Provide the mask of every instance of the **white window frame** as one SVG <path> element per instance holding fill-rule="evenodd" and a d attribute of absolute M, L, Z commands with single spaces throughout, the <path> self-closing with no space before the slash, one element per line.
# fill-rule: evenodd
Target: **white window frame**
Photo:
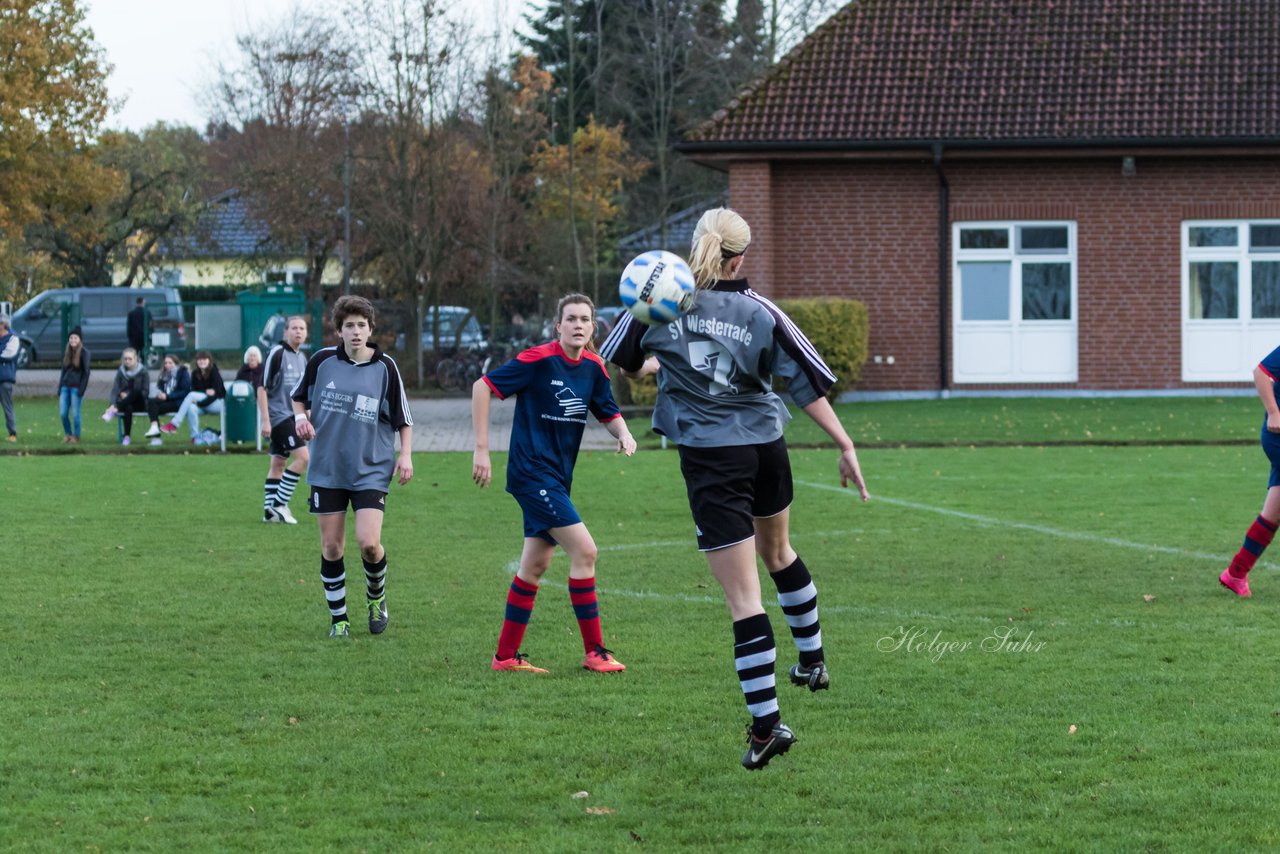
<path fill-rule="evenodd" d="M 1181 256 L 1180 294 L 1182 327 L 1182 382 L 1251 382 L 1252 368 L 1275 347 L 1280 338 L 1280 318 L 1252 318 L 1253 261 L 1280 262 L 1280 248 L 1268 251 L 1253 251 L 1250 247 L 1250 225 L 1280 226 L 1280 219 L 1264 218 L 1188 220 L 1182 222 L 1180 232 Z M 1197 262 L 1227 262 L 1237 264 L 1237 316 L 1233 318 L 1192 318 L 1191 265 Z M 1191 247 L 1189 230 L 1201 227 L 1232 228 L 1236 229 L 1236 245 L 1229 247 Z"/>
<path fill-rule="evenodd" d="M 1069 220 L 1000 220 L 954 222 L 952 228 L 952 328 L 953 344 L 952 377 L 955 384 L 978 383 L 1065 383 L 1078 381 L 1078 319 L 1079 315 L 1077 222 Z M 1010 264 L 1008 320 L 963 320 L 962 315 L 962 265 L 971 262 L 1001 262 Z M 1024 264 L 1051 262 L 1068 263 L 1070 270 L 1070 310 L 1068 318 L 1056 320 L 1024 320 L 1022 282 Z M 1067 234 L 1067 248 L 1061 252 L 1018 252 L 1017 241 L 1018 227 L 1065 227 Z M 1006 230 L 1009 245 L 1002 249 L 961 249 L 961 233 L 969 229 Z M 1047 364 L 1036 364 L 1029 354 L 1036 352 L 1037 344 L 1045 344 L 1052 353 Z M 985 364 L 984 352 L 991 355 L 990 364 Z"/>
<path fill-rule="evenodd" d="M 302 287 L 305 283 L 308 268 L 295 266 L 271 269 L 263 271 L 263 283 L 270 285 L 280 285 L 296 287 Z M 271 282 L 269 277 L 276 274 L 284 275 L 284 282 Z"/>

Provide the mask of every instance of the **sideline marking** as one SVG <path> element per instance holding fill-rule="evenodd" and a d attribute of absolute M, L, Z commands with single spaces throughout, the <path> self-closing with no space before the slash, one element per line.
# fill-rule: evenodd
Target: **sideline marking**
<path fill-rule="evenodd" d="M 878 495 L 873 495 L 871 499 L 889 504 L 963 519 L 995 527 L 1003 527 L 1034 532 L 1067 539 L 1111 545 L 1118 547 L 1157 552 L 1224 563 L 1231 560 L 1220 555 L 1168 546 L 1146 544 L 1110 537 L 988 517 L 976 514 Z M 855 495 L 847 489 L 824 484 L 795 480 L 797 484 L 817 489 Z"/>

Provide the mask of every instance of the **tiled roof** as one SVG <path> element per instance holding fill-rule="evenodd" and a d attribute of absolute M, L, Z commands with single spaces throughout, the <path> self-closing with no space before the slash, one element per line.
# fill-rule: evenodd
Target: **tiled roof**
<path fill-rule="evenodd" d="M 664 249 L 682 256 L 687 255 L 692 244 L 692 235 L 698 221 L 704 212 L 711 208 L 725 205 L 728 201 L 722 195 L 705 199 L 699 203 L 676 212 L 666 218 L 666 243 L 661 240 L 663 223 L 659 222 L 621 237 L 618 242 L 619 248 L 625 253 L 639 253 L 653 249 Z"/>
<path fill-rule="evenodd" d="M 229 190 L 213 198 L 199 217 L 191 233 L 167 239 L 160 249 L 161 254 L 170 258 L 233 258 L 273 252 L 267 225 L 251 214 L 247 203 L 236 190 Z"/>
<path fill-rule="evenodd" d="M 722 143 L 892 143 L 928 141 L 1053 143 L 1280 140 L 1280 6 L 1271 0 L 853 0 L 686 140 L 695 149 Z"/>

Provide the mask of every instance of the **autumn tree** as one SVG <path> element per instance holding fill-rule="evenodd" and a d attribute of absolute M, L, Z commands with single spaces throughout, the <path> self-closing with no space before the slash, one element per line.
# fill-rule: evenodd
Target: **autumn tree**
<path fill-rule="evenodd" d="M 100 194 L 80 209 L 59 214 L 56 207 L 46 207 L 41 221 L 28 227 L 26 243 L 29 249 L 43 253 L 64 271 L 64 281 L 73 285 L 96 286 L 112 284 L 113 270 L 119 265 L 126 271 L 120 284 L 128 286 L 146 278 L 152 267 L 163 262 L 155 251 L 162 240 L 190 229 L 202 208 L 206 143 L 194 129 L 156 124 L 139 135 L 128 131 L 104 133 L 90 149 L 94 168 L 111 179 Z"/>
<path fill-rule="evenodd" d="M 84 26 L 84 14 L 77 0 L 0 0 L 0 244 L 0 257 L 15 262 L 30 255 L 25 247 L 19 248 L 26 227 L 41 220 L 59 222 L 66 216 L 103 197 L 110 175 L 95 165 L 86 150 L 109 108 L 105 80 L 108 69 L 90 31 Z"/>
<path fill-rule="evenodd" d="M 354 187 L 353 208 L 367 228 L 374 264 L 389 292 L 416 307 L 419 334 L 428 317 L 428 307 L 440 304 L 443 295 L 467 282 L 479 282 L 477 237 L 483 230 L 482 194 L 487 186 L 472 126 L 462 118 L 476 90 L 469 76 L 474 65 L 471 36 L 465 25 L 447 19 L 438 0 L 352 0 L 344 16 L 348 20 L 361 105 L 372 126 L 359 154 L 361 180 Z M 418 357 L 418 382 L 422 383 L 421 333 L 409 342 Z M 433 338 L 439 347 L 438 314 L 432 314 Z"/>
<path fill-rule="evenodd" d="M 552 247 L 560 246 L 562 256 L 566 243 L 581 239 L 585 245 L 578 247 L 567 247 L 586 257 L 592 268 L 591 297 L 600 303 L 601 267 L 614 261 L 610 231 L 621 215 L 620 201 L 624 185 L 637 179 L 647 167 L 647 163 L 631 155 L 620 126 L 602 127 L 590 116 L 587 125 L 574 132 L 573 149 L 577 156 L 572 166 L 569 159 L 570 146 L 542 143 L 532 159 L 533 172 L 536 179 L 535 214 L 548 237 L 557 236 L 558 240 L 549 242 Z M 585 225 L 581 231 L 565 229 L 565 223 L 576 221 Z"/>

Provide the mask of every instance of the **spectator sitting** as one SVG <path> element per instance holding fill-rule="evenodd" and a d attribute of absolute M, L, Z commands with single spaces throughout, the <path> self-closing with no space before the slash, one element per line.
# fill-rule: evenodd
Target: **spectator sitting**
<path fill-rule="evenodd" d="M 235 380 L 245 380 L 251 382 L 255 395 L 258 388 L 262 387 L 264 370 L 262 352 L 257 346 L 249 346 L 244 353 L 244 362 L 236 375 Z"/>
<path fill-rule="evenodd" d="M 130 445 L 133 412 L 146 412 L 149 383 L 148 373 L 140 361 L 138 351 L 133 348 L 127 348 L 122 352 L 121 365 L 116 373 L 111 394 L 111 402 L 103 416 L 103 420 L 110 421 L 118 415 L 121 419 L 122 445 Z"/>
<path fill-rule="evenodd" d="M 179 423 L 186 419 L 189 425 L 192 444 L 201 444 L 200 437 L 199 418 L 201 414 L 220 414 L 223 410 L 223 400 L 226 394 L 224 383 L 218 368 L 209 352 L 203 350 L 197 354 L 195 370 L 191 372 L 191 382 L 192 390 L 186 395 L 176 413 L 168 423 L 161 426 L 162 432 L 173 433 L 177 431 Z"/>
<path fill-rule="evenodd" d="M 191 390 L 191 377 L 188 370 L 175 355 L 169 354 L 164 357 L 162 371 L 156 383 L 156 394 L 147 400 L 147 409 L 150 425 L 144 437 L 156 439 L 161 435 L 159 416 L 165 413 L 176 412 Z"/>

